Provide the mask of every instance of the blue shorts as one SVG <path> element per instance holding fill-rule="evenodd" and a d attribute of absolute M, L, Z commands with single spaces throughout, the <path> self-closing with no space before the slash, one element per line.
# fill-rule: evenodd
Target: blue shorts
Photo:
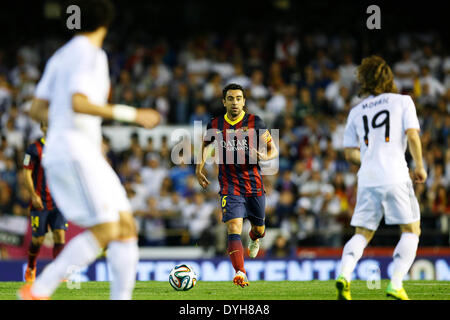
<path fill-rule="evenodd" d="M 228 195 L 221 195 L 222 218 L 222 222 L 237 218 L 248 218 L 253 225 L 259 226 L 263 226 L 265 223 L 265 195 L 259 196 L 252 196 L 248 197 L 244 196 Z"/>
<path fill-rule="evenodd" d="M 63 230 L 67 230 L 68 225 L 67 221 L 62 214 L 57 208 L 53 210 L 49 211 L 46 210 L 38 211 L 31 210 L 30 214 L 32 233 L 32 237 L 39 237 L 43 236 L 47 233 L 49 225 L 52 231 L 60 229 Z"/>

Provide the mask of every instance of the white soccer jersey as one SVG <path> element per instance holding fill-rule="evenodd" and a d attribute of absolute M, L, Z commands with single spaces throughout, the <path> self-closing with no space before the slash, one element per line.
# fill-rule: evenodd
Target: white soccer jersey
<path fill-rule="evenodd" d="M 86 136 L 90 142 L 97 148 L 101 149 L 101 117 L 75 113 L 72 108 L 72 94 L 79 93 L 86 95 L 89 101 L 98 105 L 106 104 L 110 86 L 109 72 L 106 53 L 101 49 L 93 46 L 85 36 L 75 36 L 56 52 L 48 61 L 42 78 L 38 84 L 35 94 L 36 98 L 48 100 L 50 105 L 49 112 L 49 122 L 46 157 L 57 157 L 57 151 L 51 146 L 56 144 L 60 146 L 65 132 L 74 130 Z"/>
<path fill-rule="evenodd" d="M 361 156 L 361 166 L 358 172 L 358 187 L 370 187 L 386 185 L 404 182 L 410 180 L 409 172 L 405 156 L 407 145 L 406 129 L 420 129 L 415 107 L 410 96 L 390 93 L 386 93 L 376 96 L 369 96 L 357 105 L 350 111 L 345 129 L 343 146 L 347 148 L 360 148 Z"/>
<path fill-rule="evenodd" d="M 125 191 L 118 177 L 104 157 L 101 151 L 101 118 L 74 112 L 72 106 L 72 97 L 76 92 L 86 95 L 89 101 L 98 105 L 106 105 L 110 85 L 107 59 L 104 51 L 92 45 L 85 36 L 75 36 L 52 56 L 47 64 L 42 78 L 34 95 L 38 98 L 48 100 L 50 105 L 49 114 L 49 126 L 43 163 L 51 192 L 56 203 L 67 220 L 83 227 L 89 227 L 100 224 L 119 220 L 119 212 L 131 212 L 131 208 Z"/>

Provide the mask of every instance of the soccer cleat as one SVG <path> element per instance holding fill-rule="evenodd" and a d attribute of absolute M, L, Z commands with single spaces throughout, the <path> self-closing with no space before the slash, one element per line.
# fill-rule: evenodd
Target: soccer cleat
<path fill-rule="evenodd" d="M 32 294 L 31 289 L 31 284 L 26 284 L 17 292 L 17 296 L 19 300 L 50 300 L 50 298 L 48 297 L 38 297 Z"/>
<path fill-rule="evenodd" d="M 244 287 L 249 285 L 249 282 L 245 273 L 241 271 L 238 271 L 235 276 L 233 280 L 233 283 L 236 285 L 240 285 L 238 286 Z"/>
<path fill-rule="evenodd" d="M 388 286 L 386 291 L 386 295 L 389 297 L 391 297 L 397 300 L 410 300 L 404 288 L 402 287 L 401 289 L 397 290 L 396 290 L 392 287 L 392 283 L 390 282 Z"/>
<path fill-rule="evenodd" d="M 248 254 L 250 258 L 255 258 L 257 255 L 260 247 L 259 240 L 260 239 L 256 239 L 254 242 L 250 237 L 249 241 L 248 250 Z"/>
<path fill-rule="evenodd" d="M 24 278 L 25 278 L 25 281 L 31 283 L 35 281 L 36 275 L 36 268 L 31 268 L 27 267 Z"/>
<path fill-rule="evenodd" d="M 350 282 L 346 280 L 346 278 L 342 276 L 339 276 L 336 281 L 337 295 L 337 299 L 340 300 L 352 300 L 350 292 Z"/>

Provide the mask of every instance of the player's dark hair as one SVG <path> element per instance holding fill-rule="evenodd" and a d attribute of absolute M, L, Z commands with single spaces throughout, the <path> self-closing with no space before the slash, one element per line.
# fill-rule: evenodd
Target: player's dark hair
<path fill-rule="evenodd" d="M 67 3 L 62 7 L 62 16 L 64 20 L 68 17 L 66 11 L 69 5 L 77 5 L 80 9 L 81 16 L 80 20 L 81 24 L 80 29 L 72 30 L 75 32 L 92 32 L 96 30 L 100 27 L 104 27 L 109 28 L 109 27 L 115 16 L 115 8 L 110 0 L 70 0 L 65 2 Z"/>
<path fill-rule="evenodd" d="M 397 93 L 397 89 L 394 82 L 394 77 L 393 73 L 391 69 L 384 59 L 376 55 L 372 55 L 363 59 L 361 65 L 357 69 L 357 78 L 360 85 L 359 92 L 358 91 L 359 96 L 366 95 L 366 94 L 377 95 L 384 93 Z"/>
<path fill-rule="evenodd" d="M 224 87 L 222 92 L 223 94 L 223 99 L 227 98 L 226 97 L 227 92 L 230 90 L 241 90 L 243 94 L 244 99 L 246 99 L 246 96 L 244 88 L 240 85 L 235 83 L 231 83 Z"/>

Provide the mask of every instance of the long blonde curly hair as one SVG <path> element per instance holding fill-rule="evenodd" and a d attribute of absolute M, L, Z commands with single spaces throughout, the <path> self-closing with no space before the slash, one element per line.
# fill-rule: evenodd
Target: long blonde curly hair
<path fill-rule="evenodd" d="M 372 55 L 363 59 L 360 66 L 357 69 L 357 78 L 360 85 L 358 93 L 359 96 L 368 95 L 378 95 L 384 93 L 397 93 L 397 89 L 394 82 L 394 76 L 391 69 L 384 59 L 376 55 Z"/>

